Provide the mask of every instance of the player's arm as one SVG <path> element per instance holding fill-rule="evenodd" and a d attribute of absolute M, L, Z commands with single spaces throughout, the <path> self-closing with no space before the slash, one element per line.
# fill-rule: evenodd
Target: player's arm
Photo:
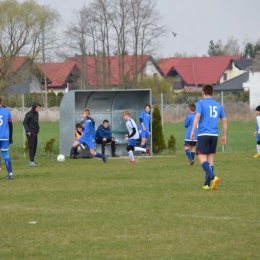
<path fill-rule="evenodd" d="M 8 121 L 9 131 L 9 144 L 13 143 L 12 135 L 13 133 L 13 127 L 12 120 L 11 117 Z"/>
<path fill-rule="evenodd" d="M 201 113 L 196 113 L 196 114 L 194 118 L 193 124 L 190 137 L 191 140 L 194 140 L 195 136 L 195 129 L 196 129 L 201 116 Z"/>
<path fill-rule="evenodd" d="M 129 136 L 129 134 L 125 136 L 128 140 L 129 139 L 135 135 L 136 133 L 136 128 L 132 128 L 132 132 Z"/>
<path fill-rule="evenodd" d="M 227 118 L 225 117 L 221 119 L 222 121 L 222 134 L 221 143 L 223 146 L 226 142 L 227 127 Z"/>
<path fill-rule="evenodd" d="M 30 132 L 28 124 L 30 120 L 30 115 L 28 114 L 26 114 L 23 122 L 23 125 L 25 129 L 26 134 L 29 134 Z"/>
<path fill-rule="evenodd" d="M 188 115 L 185 119 L 184 124 L 184 125 L 186 129 L 189 125 L 189 120 L 190 122 Z"/>

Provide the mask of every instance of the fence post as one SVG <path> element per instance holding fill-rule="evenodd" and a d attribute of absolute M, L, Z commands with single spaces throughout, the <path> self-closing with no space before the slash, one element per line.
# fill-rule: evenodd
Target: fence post
<path fill-rule="evenodd" d="M 24 100 L 24 94 L 22 94 L 22 117 L 24 120 L 24 112 L 25 114 L 24 107 L 25 109 Z M 22 128 L 23 136 L 22 141 L 23 139 L 23 148 L 25 148 L 25 130 L 23 126 L 23 125 L 22 123 Z M 25 154 L 25 150 L 24 153 L 24 159 L 26 155 Z"/>
<path fill-rule="evenodd" d="M 162 119 L 162 125 L 163 135 L 164 133 L 164 118 L 163 103 L 163 93 L 161 93 L 161 113 L 162 117 L 161 115 Z"/>
<path fill-rule="evenodd" d="M 221 103 L 224 109 L 224 102 L 223 95 L 223 91 L 221 91 Z M 225 145 L 222 145 L 222 153 L 226 152 L 225 151 Z"/>

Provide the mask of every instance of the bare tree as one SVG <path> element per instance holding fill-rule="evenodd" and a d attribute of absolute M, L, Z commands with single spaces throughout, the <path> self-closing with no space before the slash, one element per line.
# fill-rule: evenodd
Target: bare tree
<path fill-rule="evenodd" d="M 46 6 L 42 6 L 38 4 L 33 0 L 29 0 L 21 3 L 15 0 L 6 0 L 1 2 L 0 3 L 0 53 L 1 57 L 0 68 L 1 69 L 0 76 L 0 93 L 5 93 L 11 84 L 17 83 L 19 77 L 11 77 L 15 71 L 14 62 L 17 57 L 22 55 L 28 57 L 30 62 L 26 63 L 32 65 L 34 60 L 38 57 L 42 50 L 42 34 L 44 30 L 47 31 L 54 27 L 60 17 L 58 13 Z M 45 41 L 45 47 L 48 47 L 53 42 L 53 38 L 49 41 Z"/>

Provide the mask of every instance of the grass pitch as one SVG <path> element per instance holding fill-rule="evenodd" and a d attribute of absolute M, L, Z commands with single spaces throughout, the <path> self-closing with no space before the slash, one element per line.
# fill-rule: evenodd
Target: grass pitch
<path fill-rule="evenodd" d="M 260 158 L 252 158 L 253 154 L 245 153 L 225 153 L 216 155 L 215 172 L 221 181 L 216 191 L 202 189 L 204 174 L 196 159 L 195 166 L 189 166 L 185 153 L 167 157 L 136 157 L 137 161 L 136 165 L 129 165 L 127 158 L 111 158 L 106 165 L 99 159 L 68 159 L 63 163 L 59 163 L 54 159 L 39 159 L 40 166 L 30 168 L 26 159 L 13 160 L 15 180 L 5 180 L 5 167 L 0 174 L 1 195 L 0 200 L 0 259 L 111 259 L 195 259 L 228 259 L 260 259 L 259 243 L 260 239 L 260 218 L 259 203 L 260 199 L 259 178 Z"/>

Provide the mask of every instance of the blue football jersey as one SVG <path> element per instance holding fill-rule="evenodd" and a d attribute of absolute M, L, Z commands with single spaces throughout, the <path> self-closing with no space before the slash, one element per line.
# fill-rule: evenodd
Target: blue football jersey
<path fill-rule="evenodd" d="M 9 140 L 9 127 L 8 122 L 12 122 L 11 113 L 9 110 L 3 107 L 0 107 L 0 140 Z"/>
<path fill-rule="evenodd" d="M 197 127 L 195 131 L 195 136 L 194 140 L 191 140 L 190 137 L 192 128 L 195 115 L 195 111 L 194 113 L 191 113 L 186 116 L 184 123 L 184 125 L 186 128 L 185 141 L 197 141 Z"/>
<path fill-rule="evenodd" d="M 227 117 L 226 116 L 225 112 L 221 104 L 212 98 L 205 98 L 205 99 L 198 101 L 196 105 L 196 113 L 200 113 L 201 115 L 198 125 L 198 136 L 203 135 L 209 135 L 218 136 L 219 131 L 218 128 L 218 123 L 219 119 Z"/>
<path fill-rule="evenodd" d="M 84 138 L 90 141 L 95 140 L 95 130 L 94 125 L 91 119 L 88 118 L 85 122 L 85 126 L 84 130 L 83 135 Z"/>
<path fill-rule="evenodd" d="M 141 118 L 143 121 L 144 125 L 146 129 L 146 132 L 150 132 L 150 123 L 151 117 L 149 113 L 148 113 L 144 110 L 140 113 L 139 118 Z M 140 122 L 138 129 L 139 130 L 143 130 L 141 123 Z"/>

